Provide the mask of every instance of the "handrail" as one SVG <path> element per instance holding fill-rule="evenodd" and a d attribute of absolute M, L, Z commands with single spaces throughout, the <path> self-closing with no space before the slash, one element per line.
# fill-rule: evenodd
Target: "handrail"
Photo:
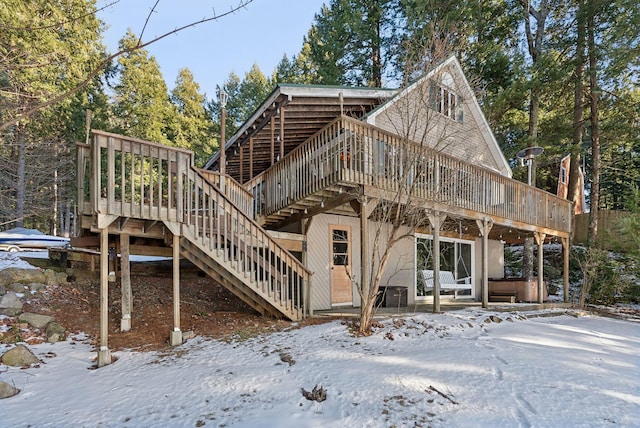
<path fill-rule="evenodd" d="M 488 169 L 464 161 L 429 147 L 406 141 L 397 135 L 382 129 L 343 115 L 327 125 L 304 143 L 293 150 L 279 162 L 256 177 L 246 185 L 249 189 L 253 189 L 258 215 L 268 216 L 323 189 L 337 185 L 370 185 L 386 191 L 397 192 L 401 186 L 411 185 L 412 198 L 435 202 L 484 214 L 566 232 L 571 230 L 571 202 Z"/>
<path fill-rule="evenodd" d="M 223 175 L 216 171 L 212 171 L 204 169 L 199 169 L 200 173 L 204 175 L 212 184 L 216 185 L 219 189 L 223 189 L 225 195 L 237 205 L 246 213 L 253 213 L 253 209 L 254 199 L 252 193 L 247 190 L 232 177 L 226 174 L 224 176 L 224 187 L 222 184 L 222 179 Z"/>
<path fill-rule="evenodd" d="M 252 218 L 252 200 L 247 204 L 250 193 L 229 181 L 224 187 L 241 196 L 239 205 L 208 180 L 211 175 L 194 167 L 192 153 L 184 150 L 94 130 L 91 148 L 78 145 L 79 174 L 78 186 L 83 196 L 87 175 L 87 160 L 90 159 L 90 187 L 91 206 L 81 205 L 83 211 L 90 207 L 93 213 L 115 215 L 132 218 L 181 223 L 183 235 L 250 288 L 284 313 L 292 313 L 297 320 L 303 317 L 303 293 L 309 282 L 311 273 L 294 256 L 275 241 Z"/>

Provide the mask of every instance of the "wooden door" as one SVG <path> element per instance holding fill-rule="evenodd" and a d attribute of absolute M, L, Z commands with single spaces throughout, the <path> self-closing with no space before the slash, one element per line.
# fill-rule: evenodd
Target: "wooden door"
<path fill-rule="evenodd" d="M 353 287 L 349 276 L 351 273 L 351 230 L 349 226 L 331 225 L 330 230 L 331 260 L 330 264 L 331 274 L 331 301 L 332 305 L 344 305 L 353 303 Z"/>

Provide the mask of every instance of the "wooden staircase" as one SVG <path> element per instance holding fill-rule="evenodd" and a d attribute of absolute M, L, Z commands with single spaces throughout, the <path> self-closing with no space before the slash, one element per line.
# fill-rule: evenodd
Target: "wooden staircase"
<path fill-rule="evenodd" d="M 93 137 L 90 145 L 78 144 L 78 182 L 79 204 L 83 214 L 96 217 L 95 224 L 110 223 L 117 218 L 121 225 L 131 219 L 143 220 L 150 225 L 160 222 L 173 234 L 180 236 L 180 255 L 190 261 L 261 314 L 298 320 L 304 317 L 310 274 L 296 258 L 281 246 L 253 219 L 253 198 L 229 177 L 213 176 L 193 166 L 193 154 L 187 151 L 99 131 L 92 131 Z"/>

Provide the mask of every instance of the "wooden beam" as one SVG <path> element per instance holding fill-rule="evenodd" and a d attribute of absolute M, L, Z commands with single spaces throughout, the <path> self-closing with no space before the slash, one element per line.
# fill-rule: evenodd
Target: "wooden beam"
<path fill-rule="evenodd" d="M 303 210 L 286 218 L 274 225 L 273 229 L 280 229 L 288 225 L 296 223 L 304 219 L 312 217 L 321 213 L 326 212 L 345 204 L 357 198 L 356 194 L 344 193 L 334 198 L 313 207 L 307 209 L 306 215 Z"/>
<path fill-rule="evenodd" d="M 133 305 L 131 282 L 130 255 L 130 242 L 129 235 L 125 234 L 120 234 L 121 274 L 121 322 L 120 329 L 122 332 L 131 330 L 131 325 Z"/>
<path fill-rule="evenodd" d="M 270 138 L 271 148 L 270 152 L 271 156 L 271 160 L 270 164 L 273 165 L 275 162 L 275 117 L 273 116 L 271 117 L 270 126 Z"/>
<path fill-rule="evenodd" d="M 569 303 L 569 269 L 570 247 L 570 242 L 569 238 L 561 238 L 562 247 L 563 253 L 563 282 L 564 300 L 563 298 L 564 303 Z"/>
<path fill-rule="evenodd" d="M 493 224 L 490 218 L 486 217 L 484 220 L 476 220 L 477 225 L 481 235 L 482 235 L 482 307 L 487 309 L 488 305 L 488 242 L 489 234 L 493 226 Z"/>
<path fill-rule="evenodd" d="M 446 217 L 446 213 L 443 219 L 443 214 L 438 211 L 435 211 L 428 215 L 429 222 L 431 223 L 433 240 L 433 268 L 434 274 L 433 282 L 434 286 L 433 291 L 433 313 L 440 313 L 440 228 Z"/>
<path fill-rule="evenodd" d="M 279 160 L 282 160 L 284 157 L 284 144 L 285 134 L 284 136 L 285 128 L 285 114 L 284 107 L 281 107 L 280 110 L 280 143 Z"/>
<path fill-rule="evenodd" d="M 182 333 L 180 327 L 180 237 L 174 233 L 172 247 L 173 245 L 173 323 L 174 327 L 170 335 L 170 342 L 171 346 L 182 345 Z"/>
<path fill-rule="evenodd" d="M 254 157 L 254 139 L 255 138 L 251 137 L 249 143 L 249 180 L 253 179 L 254 173 L 253 175 Z M 243 183 L 243 181 L 240 182 Z"/>
<path fill-rule="evenodd" d="M 535 238 L 538 249 L 537 259 L 538 263 L 537 273 L 538 289 L 538 303 L 543 303 L 544 299 L 544 284 L 543 271 L 544 267 L 543 262 L 543 250 L 544 240 L 547 234 L 541 233 L 534 233 L 534 238 Z"/>
<path fill-rule="evenodd" d="M 97 361 L 98 367 L 102 367 L 111 363 L 111 355 L 108 346 L 108 297 L 109 253 L 108 243 L 109 235 L 107 227 L 101 230 L 100 251 L 100 306 L 99 347 Z"/>

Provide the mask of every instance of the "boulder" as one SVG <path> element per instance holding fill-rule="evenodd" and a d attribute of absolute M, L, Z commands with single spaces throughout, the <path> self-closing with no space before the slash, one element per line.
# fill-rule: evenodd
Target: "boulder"
<path fill-rule="evenodd" d="M 0 297 L 0 315 L 15 316 L 22 312 L 23 303 L 22 302 L 15 292 L 11 291 Z"/>
<path fill-rule="evenodd" d="M 58 285 L 58 282 L 56 276 L 56 272 L 50 269 L 48 269 L 44 271 L 44 274 L 45 280 L 41 282 L 43 282 L 47 285 Z"/>
<path fill-rule="evenodd" d="M 6 293 L 6 289 L 4 285 L 2 284 L 0 284 L 0 296 L 4 295 Z"/>
<path fill-rule="evenodd" d="M 20 344 L 6 352 L 2 355 L 1 359 L 2 363 L 9 366 L 18 367 L 22 367 L 40 363 L 40 360 L 25 346 Z"/>
<path fill-rule="evenodd" d="M 37 269 L 6 268 L 0 271 L 0 284 L 7 286 L 6 285 L 17 282 L 27 284 L 33 282 L 37 282 L 41 283 L 45 282 L 45 278 L 44 274 L 41 270 Z"/>
<path fill-rule="evenodd" d="M 11 397 L 18 394 L 20 390 L 5 382 L 0 381 L 0 399 L 7 398 Z"/>
<path fill-rule="evenodd" d="M 57 284 L 62 285 L 67 283 L 68 281 L 68 275 L 64 272 L 56 272 L 55 276 L 56 278 Z"/>
<path fill-rule="evenodd" d="M 46 284 L 40 283 L 34 283 L 36 282 L 27 284 L 28 288 L 33 292 L 36 292 L 45 287 L 46 287 Z"/>
<path fill-rule="evenodd" d="M 18 293 L 25 293 L 26 289 L 24 284 L 17 282 L 15 283 L 10 284 L 6 287 L 8 291 L 12 291 Z"/>
<path fill-rule="evenodd" d="M 45 331 L 46 333 L 48 343 L 53 343 L 66 340 L 65 329 L 57 322 L 53 321 L 48 324 Z"/>
<path fill-rule="evenodd" d="M 55 319 L 50 316 L 40 314 L 30 313 L 23 313 L 18 316 L 18 322 L 26 322 L 31 326 L 35 328 L 43 328 L 47 326 L 51 322 Z"/>

